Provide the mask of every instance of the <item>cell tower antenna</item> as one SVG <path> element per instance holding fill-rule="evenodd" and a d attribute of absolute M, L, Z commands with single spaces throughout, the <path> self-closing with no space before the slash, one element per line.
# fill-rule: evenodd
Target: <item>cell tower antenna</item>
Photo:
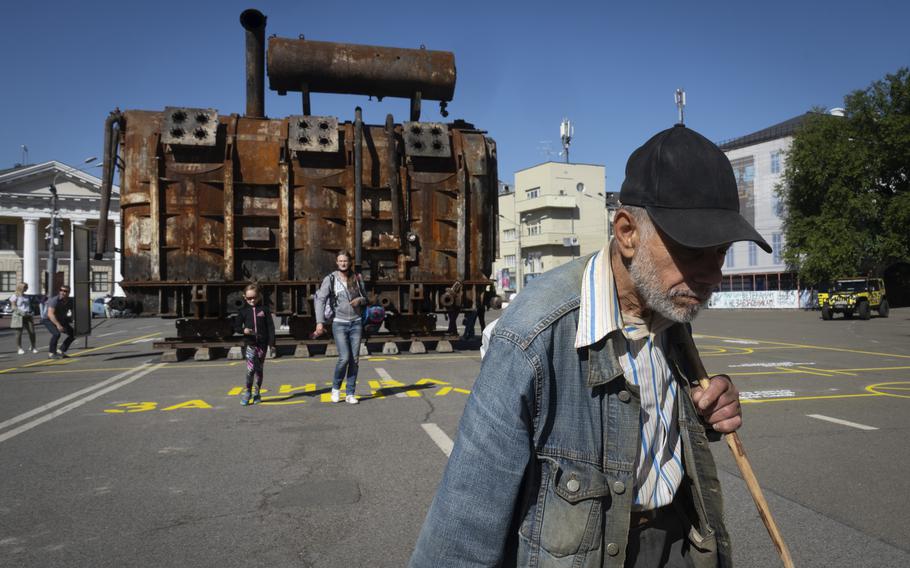
<path fill-rule="evenodd" d="M 28 165 L 28 149 L 27 145 L 23 144 L 22 146 L 21 144 L 22 156 L 22 165 Z"/>
<path fill-rule="evenodd" d="M 574 132 L 574 127 L 568 118 L 564 118 L 560 127 L 560 136 L 563 147 L 563 153 L 565 157 L 565 162 L 569 164 L 569 148 Z"/>
<path fill-rule="evenodd" d="M 685 126 L 684 115 L 684 108 L 686 104 L 686 94 L 683 88 L 678 88 L 675 92 L 675 102 L 678 109 L 678 125 Z"/>

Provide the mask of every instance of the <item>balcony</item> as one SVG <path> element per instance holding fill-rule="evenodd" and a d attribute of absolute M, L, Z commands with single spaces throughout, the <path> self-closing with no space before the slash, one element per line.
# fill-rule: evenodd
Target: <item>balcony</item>
<path fill-rule="evenodd" d="M 535 235 L 523 235 L 521 241 L 521 248 L 526 249 L 535 247 L 552 246 L 566 246 L 566 239 L 573 239 L 573 234 L 565 232 L 545 232 Z"/>
<path fill-rule="evenodd" d="M 543 195 L 535 198 L 522 200 L 516 203 L 516 209 L 519 214 L 530 211 L 549 208 L 567 208 L 571 209 L 576 207 L 576 202 L 575 198 L 571 196 L 555 195 Z"/>

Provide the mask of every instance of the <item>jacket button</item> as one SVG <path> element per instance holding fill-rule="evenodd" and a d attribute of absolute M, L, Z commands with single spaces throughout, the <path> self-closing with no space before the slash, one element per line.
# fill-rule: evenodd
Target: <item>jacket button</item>
<path fill-rule="evenodd" d="M 624 402 L 628 402 L 629 401 L 631 397 L 629 392 L 624 390 L 618 393 L 618 397 L 620 401 Z"/>
<path fill-rule="evenodd" d="M 618 554 L 619 550 L 619 546 L 615 543 L 609 543 L 606 548 L 607 553 L 611 556 L 615 556 Z"/>
<path fill-rule="evenodd" d="M 624 483 L 620 481 L 617 481 L 612 484 L 613 491 L 617 494 L 621 494 L 625 492 L 625 487 Z"/>
<path fill-rule="evenodd" d="M 574 493 L 578 491 L 580 487 L 580 486 L 579 482 L 575 479 L 571 479 L 567 482 L 566 487 L 569 492 Z"/>

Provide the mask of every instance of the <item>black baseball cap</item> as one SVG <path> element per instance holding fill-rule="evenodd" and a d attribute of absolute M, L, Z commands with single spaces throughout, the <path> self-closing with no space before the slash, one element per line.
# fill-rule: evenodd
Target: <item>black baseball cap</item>
<path fill-rule="evenodd" d="M 717 246 L 737 241 L 753 241 L 770 254 L 771 247 L 740 213 L 740 205 L 736 181 L 730 161 L 718 147 L 705 137 L 681 124 L 658 133 L 633 152 L 626 165 L 626 177 L 621 187 L 619 199 L 621 203 L 645 208 L 653 222 L 668 236 L 679 244 L 694 248 Z"/>

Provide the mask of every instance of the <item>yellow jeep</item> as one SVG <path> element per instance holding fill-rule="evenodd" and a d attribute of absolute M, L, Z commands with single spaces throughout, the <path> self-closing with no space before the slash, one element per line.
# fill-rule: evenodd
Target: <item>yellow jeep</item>
<path fill-rule="evenodd" d="M 841 313 L 845 318 L 850 319 L 855 315 L 861 319 L 868 320 L 873 309 L 877 311 L 880 317 L 888 317 L 889 308 L 884 283 L 881 278 L 857 277 L 838 279 L 826 298 L 819 297 L 822 320 L 831 320 L 836 313 Z"/>

